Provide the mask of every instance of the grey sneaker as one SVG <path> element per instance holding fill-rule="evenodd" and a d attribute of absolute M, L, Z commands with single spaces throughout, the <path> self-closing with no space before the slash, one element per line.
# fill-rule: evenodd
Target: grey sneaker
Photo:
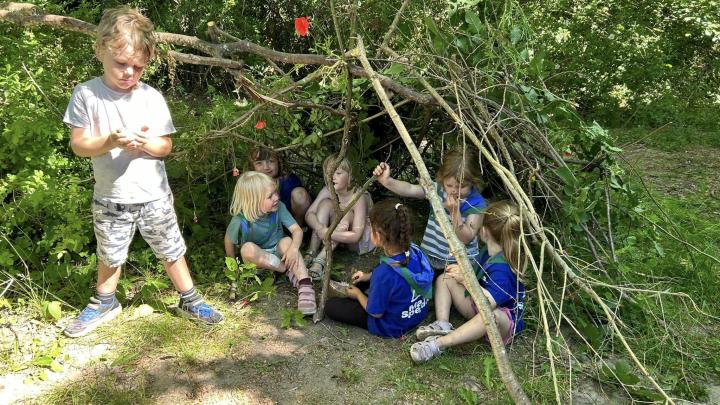
<path fill-rule="evenodd" d="M 116 299 L 112 304 L 104 305 L 95 297 L 91 297 L 89 303 L 81 312 L 77 318 L 73 319 L 63 332 L 66 336 L 74 338 L 86 335 L 102 324 L 111 321 L 123 310 L 120 304 Z"/>
<path fill-rule="evenodd" d="M 194 301 L 186 302 L 180 301 L 177 308 L 178 312 L 181 316 L 207 324 L 218 324 L 222 322 L 224 318 L 222 314 L 206 303 L 203 298 L 199 298 Z"/>

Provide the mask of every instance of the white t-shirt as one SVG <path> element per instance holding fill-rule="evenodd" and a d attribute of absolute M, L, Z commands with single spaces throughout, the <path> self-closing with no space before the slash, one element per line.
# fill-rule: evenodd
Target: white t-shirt
<path fill-rule="evenodd" d="M 143 83 L 139 83 L 134 90 L 129 93 L 116 92 L 105 85 L 101 78 L 97 77 L 75 87 L 63 119 L 66 124 L 72 127 L 88 128 L 93 136 L 109 135 L 113 130 L 124 129 L 140 133 L 143 126 L 147 126 L 149 137 L 170 135 L 176 131 L 167 105 L 162 95 L 155 89 Z M 125 204 L 134 203 L 144 203 L 162 198 L 170 194 L 163 158 L 154 157 L 140 150 L 127 150 L 120 148 L 115 148 L 106 153 L 92 158 L 95 181 L 94 198 Z"/>

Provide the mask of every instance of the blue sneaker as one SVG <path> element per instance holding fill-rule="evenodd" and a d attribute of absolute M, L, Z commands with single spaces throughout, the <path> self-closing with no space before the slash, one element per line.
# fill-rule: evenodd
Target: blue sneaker
<path fill-rule="evenodd" d="M 67 336 L 73 338 L 84 336 L 89 333 L 102 324 L 113 320 L 122 310 L 120 303 L 116 300 L 111 304 L 103 305 L 96 297 L 91 297 L 89 303 L 81 312 L 77 318 L 73 319 L 63 332 Z"/>
<path fill-rule="evenodd" d="M 222 314 L 214 309 L 209 305 L 201 297 L 193 301 L 187 302 L 180 301 L 178 305 L 178 311 L 181 316 L 201 322 L 209 325 L 221 323 L 224 319 Z"/>

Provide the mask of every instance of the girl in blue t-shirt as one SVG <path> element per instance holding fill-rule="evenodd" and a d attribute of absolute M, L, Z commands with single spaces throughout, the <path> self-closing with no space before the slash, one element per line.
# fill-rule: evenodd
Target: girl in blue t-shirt
<path fill-rule="evenodd" d="M 523 329 L 522 315 L 525 296 L 525 288 L 521 280 L 526 263 L 526 259 L 521 250 L 521 218 L 517 207 L 506 201 L 491 203 L 485 213 L 483 225 L 478 234 L 487 247 L 476 257 L 474 265 L 481 287 L 491 305 L 498 328 L 505 344 L 510 343 L 515 335 Z M 445 348 L 468 342 L 474 341 L 486 335 L 486 329 L 483 319 L 464 285 L 464 278 L 458 265 L 450 265 L 436 281 L 435 302 L 436 321 L 428 325 L 418 328 L 416 335 L 421 341 L 412 345 L 410 352 L 412 358 L 416 363 L 425 362 L 441 354 Z M 453 305 L 468 321 L 455 330 L 449 321 L 450 309 Z"/>
<path fill-rule="evenodd" d="M 244 263 L 254 263 L 257 267 L 278 272 L 286 272 L 291 281 L 298 290 L 298 310 L 304 314 L 309 315 L 316 313 L 315 293 L 305 265 L 299 252 L 299 248 L 303 238 L 303 232 L 283 203 L 279 201 L 277 186 L 274 180 L 263 173 L 250 171 L 244 173 L 239 177 L 234 190 L 230 212 L 233 216 L 227 229 L 224 240 L 225 252 L 228 257 L 236 258 L 236 246 L 240 246 L 240 255 Z M 284 236 L 283 226 L 291 232 L 292 238 Z"/>
<path fill-rule="evenodd" d="M 411 243 L 412 228 L 410 210 L 396 199 L 388 199 L 377 204 L 370 210 L 371 241 L 384 252 L 380 263 L 370 274 L 359 271 L 352 275 L 353 285 L 338 291 L 347 297 L 330 299 L 326 304 L 325 313 L 329 318 L 366 329 L 372 334 L 384 337 L 398 338 L 414 328 L 427 316 L 428 302 L 432 296 L 433 271 L 421 249 Z M 333 283 L 337 290 L 339 283 Z"/>

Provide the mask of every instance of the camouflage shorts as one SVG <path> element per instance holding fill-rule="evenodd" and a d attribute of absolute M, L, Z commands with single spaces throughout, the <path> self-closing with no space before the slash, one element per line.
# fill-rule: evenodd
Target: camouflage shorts
<path fill-rule="evenodd" d="M 164 198 L 146 203 L 130 204 L 121 204 L 93 198 L 92 209 L 95 234 L 97 242 L 97 256 L 100 261 L 110 267 L 116 267 L 122 265 L 127 259 L 129 247 L 137 228 L 158 258 L 167 261 L 175 261 L 182 257 L 187 249 L 178 225 L 174 209 L 172 195 Z"/>

